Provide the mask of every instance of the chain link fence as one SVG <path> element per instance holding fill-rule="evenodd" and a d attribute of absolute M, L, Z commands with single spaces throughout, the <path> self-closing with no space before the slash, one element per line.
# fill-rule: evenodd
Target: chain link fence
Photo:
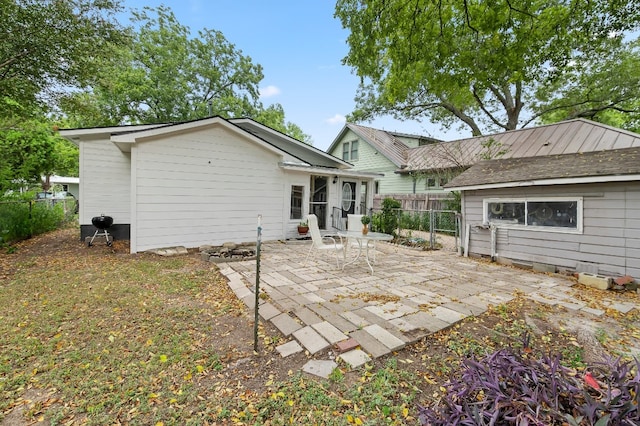
<path fill-rule="evenodd" d="M 372 223 L 372 230 L 382 232 L 393 233 L 396 238 L 396 242 L 403 245 L 428 249 L 441 249 L 449 251 L 457 251 L 460 246 L 460 213 L 452 210 L 428 210 L 394 209 L 387 211 L 380 209 L 371 209 Z"/>

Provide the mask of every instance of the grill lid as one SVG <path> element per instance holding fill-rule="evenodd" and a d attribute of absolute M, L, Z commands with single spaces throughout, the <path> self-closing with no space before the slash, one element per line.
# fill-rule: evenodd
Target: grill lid
<path fill-rule="evenodd" d="M 106 229 L 113 225 L 113 218 L 110 216 L 105 216 L 104 214 L 100 216 L 93 217 L 91 221 L 94 226 L 99 229 Z"/>

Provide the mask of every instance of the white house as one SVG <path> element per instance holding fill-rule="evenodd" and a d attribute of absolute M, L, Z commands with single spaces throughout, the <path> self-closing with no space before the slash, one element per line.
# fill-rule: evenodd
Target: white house
<path fill-rule="evenodd" d="M 61 135 L 80 147 L 80 212 L 81 238 L 93 235 L 92 217 L 103 214 L 113 217 L 115 223 L 108 231 L 117 239 L 130 239 L 131 253 L 157 248 L 175 246 L 196 247 L 200 245 L 255 241 L 258 215 L 262 216 L 263 240 L 274 240 L 298 237 L 297 226 L 309 212 L 317 214 L 321 229 L 331 229 L 333 211 L 338 207 L 356 213 L 363 212 L 372 205 L 374 180 L 381 174 L 354 171 L 349 163 L 249 119 L 210 118 L 175 124 L 125 126 L 60 130 Z"/>
<path fill-rule="evenodd" d="M 60 185 L 61 189 L 71 194 L 76 197 L 80 196 L 79 195 L 79 177 L 69 177 L 63 176 L 53 175 L 49 177 L 49 181 L 51 185 Z"/>

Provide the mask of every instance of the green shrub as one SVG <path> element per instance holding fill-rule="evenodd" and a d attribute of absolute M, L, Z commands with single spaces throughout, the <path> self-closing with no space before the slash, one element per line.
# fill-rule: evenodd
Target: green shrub
<path fill-rule="evenodd" d="M 385 198 L 382 203 L 382 211 L 373 215 L 372 226 L 372 230 L 395 235 L 398 224 L 399 209 L 401 206 L 400 202 L 391 198 Z"/>
<path fill-rule="evenodd" d="M 73 208 L 68 208 L 66 213 L 63 203 L 51 204 L 49 200 L 38 202 L 33 199 L 33 194 L 27 194 L 15 195 L 7 196 L 0 198 L 0 244 L 8 244 L 28 238 L 32 236 L 47 232 L 56 229 L 74 219 Z"/>

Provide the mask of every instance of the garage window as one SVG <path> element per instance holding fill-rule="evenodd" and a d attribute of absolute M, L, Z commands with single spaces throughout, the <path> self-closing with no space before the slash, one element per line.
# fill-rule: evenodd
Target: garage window
<path fill-rule="evenodd" d="M 302 219 L 302 209 L 304 188 L 303 186 L 293 185 L 291 188 L 291 200 L 290 219 Z"/>
<path fill-rule="evenodd" d="M 484 199 L 483 206 L 485 222 L 506 227 L 552 230 L 567 232 L 582 232 L 582 198 L 537 198 L 535 199 Z"/>

